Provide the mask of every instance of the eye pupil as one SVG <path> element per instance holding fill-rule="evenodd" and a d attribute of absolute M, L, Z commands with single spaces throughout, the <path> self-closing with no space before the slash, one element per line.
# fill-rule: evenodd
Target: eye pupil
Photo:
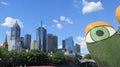
<path fill-rule="evenodd" d="M 104 34 L 105 33 L 101 30 L 97 30 L 96 33 L 97 36 L 103 36 Z"/>

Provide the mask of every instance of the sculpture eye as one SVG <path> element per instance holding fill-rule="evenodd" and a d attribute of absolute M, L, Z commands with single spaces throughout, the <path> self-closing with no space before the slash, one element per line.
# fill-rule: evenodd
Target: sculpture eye
<path fill-rule="evenodd" d="M 105 26 L 95 26 L 97 27 L 93 27 L 87 34 L 86 37 L 86 41 L 87 43 L 91 43 L 103 40 L 109 37 L 110 37 L 116 32 L 113 27 Z"/>

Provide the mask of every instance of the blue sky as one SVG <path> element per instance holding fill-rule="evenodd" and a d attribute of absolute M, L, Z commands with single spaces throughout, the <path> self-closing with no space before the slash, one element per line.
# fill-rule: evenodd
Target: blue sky
<path fill-rule="evenodd" d="M 73 36 L 75 42 L 81 44 L 81 48 L 82 53 L 88 53 L 84 40 L 84 31 L 87 25 L 88 24 L 95 21 L 104 21 L 108 22 L 114 26 L 117 31 L 119 25 L 117 20 L 115 16 L 115 9 L 120 5 L 120 1 L 118 0 L 0 0 L 0 44 L 2 44 L 6 33 L 8 34 L 8 40 L 9 42 L 10 27 L 14 24 L 15 20 L 17 20 L 22 28 L 21 32 L 21 36 L 23 36 L 26 34 L 31 34 L 32 36 L 32 40 L 36 39 L 36 30 L 40 25 L 41 20 L 43 21 L 44 25 L 47 30 L 48 33 L 51 33 L 58 36 L 59 40 L 59 46 L 61 46 L 61 42 L 64 38 L 65 39 L 70 36 Z"/>

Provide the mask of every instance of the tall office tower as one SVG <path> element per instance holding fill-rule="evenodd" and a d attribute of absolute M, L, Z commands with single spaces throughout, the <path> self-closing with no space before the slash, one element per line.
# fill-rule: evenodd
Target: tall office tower
<path fill-rule="evenodd" d="M 7 38 L 7 34 L 4 40 L 4 44 L 3 42 L 2 48 L 4 48 L 8 49 L 8 45 Z"/>
<path fill-rule="evenodd" d="M 62 40 L 62 49 L 65 49 L 65 40 Z"/>
<path fill-rule="evenodd" d="M 71 53 L 75 53 L 74 50 L 74 43 L 72 35 L 70 38 L 69 36 L 66 40 L 65 38 L 65 46 L 66 52 Z"/>
<path fill-rule="evenodd" d="M 47 50 L 47 30 L 43 27 L 42 22 L 41 20 L 41 26 L 36 29 L 36 37 L 37 43 L 39 50 L 46 52 Z"/>
<path fill-rule="evenodd" d="M 20 29 L 21 31 L 20 27 L 17 22 L 16 22 L 11 29 L 11 33 L 10 40 L 19 40 L 20 36 Z"/>
<path fill-rule="evenodd" d="M 24 38 L 24 48 L 30 50 L 31 39 L 31 35 L 30 34 L 26 34 Z"/>
<path fill-rule="evenodd" d="M 75 44 L 75 52 L 76 54 L 80 54 L 80 45 L 79 44 Z"/>
<path fill-rule="evenodd" d="M 47 39 L 47 50 L 49 53 L 52 52 L 53 52 L 53 53 L 57 51 L 57 46 L 58 48 L 57 44 L 58 46 L 58 37 L 51 34 L 48 34 L 47 37 L 48 41 Z"/>
<path fill-rule="evenodd" d="M 31 41 L 30 50 L 34 50 L 38 49 L 37 42 L 36 40 L 33 40 Z"/>
<path fill-rule="evenodd" d="M 20 27 L 17 22 L 16 22 L 11 29 L 11 33 L 10 40 L 8 47 L 9 50 L 14 50 L 19 51 L 19 49 L 21 46 L 20 35 L 20 31 L 21 31 Z M 9 46 L 10 46 L 10 47 L 9 48 Z"/>

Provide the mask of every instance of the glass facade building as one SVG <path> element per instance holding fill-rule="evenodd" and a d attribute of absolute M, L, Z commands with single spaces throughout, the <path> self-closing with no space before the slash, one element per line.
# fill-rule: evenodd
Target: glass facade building
<path fill-rule="evenodd" d="M 12 28 L 11 29 L 11 33 L 10 40 L 19 40 L 20 38 L 20 31 L 21 31 L 20 27 L 17 22 L 16 22 Z"/>
<path fill-rule="evenodd" d="M 21 31 L 20 33 L 21 30 L 20 27 L 17 22 L 16 22 L 11 29 L 10 44 L 8 45 L 12 47 L 9 47 L 10 50 L 14 49 L 13 50 L 19 51 L 19 50 L 21 47 L 21 40 L 20 35 Z"/>
<path fill-rule="evenodd" d="M 36 29 L 36 37 L 37 43 L 39 50 L 46 52 L 47 50 L 47 30 L 42 26 L 42 22 L 41 21 L 41 26 Z"/>
<path fill-rule="evenodd" d="M 67 53 L 75 53 L 74 48 L 74 43 L 72 35 L 70 38 L 69 36 L 66 40 L 65 38 L 65 48 Z"/>

